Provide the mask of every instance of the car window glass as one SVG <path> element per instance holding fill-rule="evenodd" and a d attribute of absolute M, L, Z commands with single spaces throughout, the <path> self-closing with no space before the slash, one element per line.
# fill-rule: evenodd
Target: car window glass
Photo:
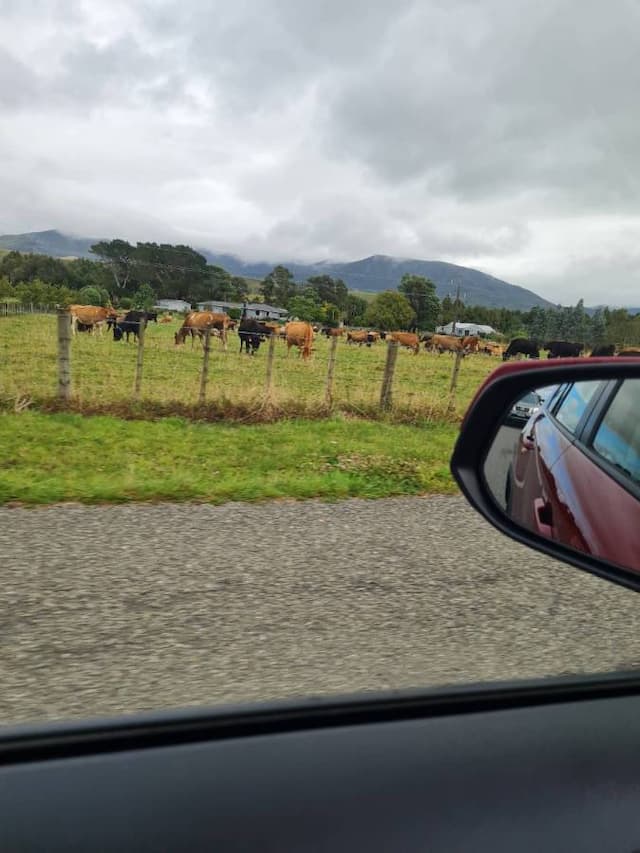
<path fill-rule="evenodd" d="M 640 412 L 640 380 L 628 380 L 622 384 L 601 423 L 593 441 L 594 450 L 624 474 L 634 481 L 640 484 L 640 420 L 638 416 Z"/>
<path fill-rule="evenodd" d="M 601 385 L 600 381 L 585 381 L 573 384 L 555 413 L 557 420 L 571 432 L 575 431 L 586 409 L 596 390 Z"/>

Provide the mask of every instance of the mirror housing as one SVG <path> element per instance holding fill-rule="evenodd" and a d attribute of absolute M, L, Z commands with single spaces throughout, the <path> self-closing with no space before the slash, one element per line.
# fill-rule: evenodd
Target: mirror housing
<path fill-rule="evenodd" d="M 497 500 L 485 477 L 485 462 L 495 439 L 514 403 L 535 389 L 579 382 L 640 379 L 640 359 L 616 357 L 612 358 L 582 358 L 506 363 L 492 372 L 477 392 L 464 418 L 451 461 L 451 470 L 454 478 L 470 504 L 498 529 L 510 537 L 539 551 L 603 578 L 640 592 L 640 572 L 607 560 L 604 554 L 597 555 L 570 547 L 562 542 L 513 521 Z M 640 527 L 640 500 L 637 517 L 629 519 L 629 525 Z M 596 493 L 594 501 L 600 499 Z"/>

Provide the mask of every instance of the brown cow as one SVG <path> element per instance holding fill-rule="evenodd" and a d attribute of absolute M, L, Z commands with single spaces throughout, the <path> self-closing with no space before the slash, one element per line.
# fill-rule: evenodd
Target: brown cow
<path fill-rule="evenodd" d="M 628 348 L 629 349 L 624 349 L 618 352 L 618 357 L 640 357 L 640 349 Z"/>
<path fill-rule="evenodd" d="M 457 336 L 451 335 L 434 334 L 426 343 L 426 348 L 430 349 L 430 351 L 439 353 L 446 352 L 456 353 L 463 350 L 463 339 Z"/>
<path fill-rule="evenodd" d="M 461 338 L 462 344 L 462 348 L 466 354 L 478 351 L 479 343 L 479 338 L 476 336 L 467 336 Z"/>
<path fill-rule="evenodd" d="M 339 337 L 343 335 L 345 331 L 345 327 L 323 327 L 322 332 L 327 338 L 334 337 Z"/>
<path fill-rule="evenodd" d="M 305 361 L 310 357 L 314 333 L 311 324 L 301 321 L 294 321 L 286 324 L 285 330 L 287 345 L 287 356 L 292 346 L 297 346 L 299 349 L 299 353 Z"/>
<path fill-rule="evenodd" d="M 223 348 L 226 352 L 227 346 L 227 331 L 230 318 L 227 314 L 211 312 L 207 311 L 201 312 L 192 311 L 186 315 L 185 319 L 181 327 L 175 334 L 175 345 L 183 344 L 187 336 L 191 335 L 193 348 L 196 335 L 201 341 L 207 329 L 211 330 L 215 334 L 217 330 L 220 334 Z"/>
<path fill-rule="evenodd" d="M 174 318 L 170 315 L 166 315 L 162 317 L 159 321 L 161 324 L 165 324 L 172 323 Z"/>
<path fill-rule="evenodd" d="M 102 334 L 104 326 L 109 319 L 115 319 L 118 313 L 112 308 L 108 308 L 86 305 L 73 304 L 69 308 L 72 325 L 72 333 L 76 336 L 79 322 L 84 328 L 92 331 L 96 329 Z"/>
<path fill-rule="evenodd" d="M 396 341 L 399 345 L 413 350 L 415 356 L 418 354 L 420 341 L 419 336 L 415 333 L 394 331 L 386 334 L 386 341 L 392 340 Z"/>
<path fill-rule="evenodd" d="M 356 330 L 347 332 L 347 344 L 354 344 L 370 346 L 375 340 L 374 333 L 370 332 L 367 330 Z"/>
<path fill-rule="evenodd" d="M 483 341 L 479 346 L 479 352 L 492 356 L 502 357 L 503 354 L 506 348 L 505 345 L 492 341 Z"/>

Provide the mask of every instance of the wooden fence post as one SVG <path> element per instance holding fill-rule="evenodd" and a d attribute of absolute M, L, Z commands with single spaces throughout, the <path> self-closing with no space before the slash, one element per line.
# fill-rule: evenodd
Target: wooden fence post
<path fill-rule="evenodd" d="M 451 414 L 454 410 L 459 371 L 461 362 L 464 355 L 464 350 L 458 350 L 455 355 L 455 360 L 451 379 L 449 399 L 447 410 L 447 414 Z"/>
<path fill-rule="evenodd" d="M 143 369 L 144 341 L 147 321 L 147 317 L 142 317 L 139 324 L 138 343 L 136 363 L 134 391 L 134 399 L 138 400 L 140 397 Z"/>
<path fill-rule="evenodd" d="M 273 388 L 273 365 L 275 352 L 276 338 L 276 334 L 271 334 L 269 337 L 269 344 L 267 356 L 267 361 L 265 387 L 265 399 L 267 403 L 271 403 Z"/>
<path fill-rule="evenodd" d="M 335 368 L 337 345 L 339 340 L 338 336 L 331 337 L 325 394 L 325 399 L 327 407 L 331 409 L 333 405 L 333 391 Z"/>
<path fill-rule="evenodd" d="M 58 341 L 58 397 L 63 400 L 68 402 L 71 397 L 71 358 L 70 354 L 71 334 L 71 316 L 68 309 L 59 309 L 57 313 L 58 317 L 57 321 Z"/>
<path fill-rule="evenodd" d="M 204 340 L 203 359 L 199 395 L 199 404 L 203 406 L 205 402 L 206 390 L 208 379 L 209 366 L 210 346 L 210 341 L 211 329 L 207 328 L 205 331 Z"/>
<path fill-rule="evenodd" d="M 387 345 L 387 354 L 383 379 L 380 397 L 380 409 L 387 410 L 391 407 L 392 401 L 392 388 L 398 349 L 398 343 L 394 340 L 390 340 Z"/>

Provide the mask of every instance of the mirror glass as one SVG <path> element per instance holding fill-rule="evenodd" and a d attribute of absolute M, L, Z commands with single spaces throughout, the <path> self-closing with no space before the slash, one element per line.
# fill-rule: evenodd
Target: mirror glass
<path fill-rule="evenodd" d="M 542 538 L 550 539 L 598 558 L 604 562 L 640 571 L 640 379 L 584 381 L 531 389 L 511 402 L 484 460 L 484 478 L 496 504 L 515 523 Z"/>

